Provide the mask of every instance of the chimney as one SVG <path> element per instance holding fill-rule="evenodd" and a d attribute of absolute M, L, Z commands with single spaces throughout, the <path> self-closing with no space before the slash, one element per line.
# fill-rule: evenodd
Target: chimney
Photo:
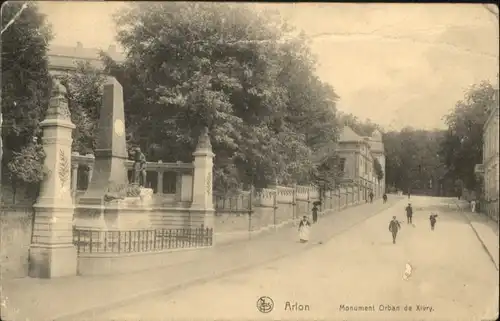
<path fill-rule="evenodd" d="M 81 42 L 77 42 L 77 46 L 76 47 L 78 50 L 83 48 L 83 46 Z"/>

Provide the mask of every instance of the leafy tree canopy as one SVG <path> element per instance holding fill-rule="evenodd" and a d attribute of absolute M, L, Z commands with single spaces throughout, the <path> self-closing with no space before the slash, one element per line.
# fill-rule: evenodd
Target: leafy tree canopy
<path fill-rule="evenodd" d="M 374 123 L 369 119 L 363 120 L 352 114 L 339 111 L 338 114 L 338 121 L 341 126 L 349 126 L 355 132 L 359 135 L 364 136 L 371 136 L 376 129 L 382 132 L 384 131 L 378 124 Z"/>
<path fill-rule="evenodd" d="M 386 184 L 406 191 L 409 189 L 414 190 L 429 188 L 429 183 L 431 180 L 435 182 L 443 177 L 445 173 L 445 168 L 442 163 L 439 155 L 440 149 L 440 145 L 443 139 L 444 135 L 443 131 L 416 130 L 412 128 L 405 128 L 400 131 L 391 131 L 384 134 L 383 139 L 385 148 L 386 162 Z"/>
<path fill-rule="evenodd" d="M 374 158 L 373 165 L 374 172 L 378 180 L 379 181 L 383 179 L 384 177 L 384 170 L 383 170 L 381 165 L 378 159 L 376 158 Z"/>
<path fill-rule="evenodd" d="M 72 120 L 76 127 L 73 133 L 73 143 L 72 150 L 84 154 L 91 153 L 95 149 L 95 145 L 99 112 L 102 102 L 102 91 L 105 78 L 101 71 L 92 66 L 89 62 L 78 62 L 76 70 L 65 74 L 61 77 L 61 83 L 65 85 L 67 89 L 67 98 Z"/>
<path fill-rule="evenodd" d="M 477 85 L 473 85 L 466 93 L 463 100 L 457 102 L 454 109 L 444 118 L 448 127 L 444 140 L 441 146 L 441 153 L 443 161 L 449 170 L 449 175 L 455 179 L 460 179 L 468 189 L 473 189 L 477 187 L 478 183 L 474 173 L 474 168 L 476 164 L 482 163 L 483 141 L 483 128 L 488 115 L 488 110 L 491 105 L 495 104 L 495 91 L 491 84 L 487 82 L 483 82 Z"/>
<path fill-rule="evenodd" d="M 130 143 L 140 145 L 152 160 L 161 159 L 165 161 L 190 161 L 199 134 L 204 126 L 209 128 L 215 155 L 215 183 L 217 188 L 225 190 L 252 183 L 259 188 L 276 181 L 280 184 L 311 182 L 311 172 L 317 167 L 311 160 L 311 154 L 328 144 L 334 143 L 336 133 L 335 104 L 337 97 L 333 89 L 320 81 L 315 75 L 315 62 L 308 48 L 304 35 L 290 36 L 291 27 L 268 12 L 255 12 L 246 5 L 166 2 L 162 3 L 134 3 L 117 14 L 118 40 L 127 53 L 126 62 L 119 64 L 104 55 L 106 69 L 120 81 L 124 88 L 127 128 Z"/>
<path fill-rule="evenodd" d="M 40 144 L 41 130 L 39 124 L 43 117 L 49 101 L 52 82 L 49 73 L 46 53 L 48 44 L 52 37 L 49 26 L 45 23 L 45 17 L 39 12 L 35 3 L 30 2 L 10 27 L 2 33 L 1 59 L 2 71 L 2 90 L 1 94 L 3 122 L 2 135 L 5 152 L 3 156 L 2 165 L 7 167 L 10 178 L 15 181 L 30 183 L 36 183 L 43 178 L 43 162 L 44 154 Z M 2 31 L 11 19 L 20 11 L 23 4 L 19 2 L 8 2 L 2 6 Z"/>

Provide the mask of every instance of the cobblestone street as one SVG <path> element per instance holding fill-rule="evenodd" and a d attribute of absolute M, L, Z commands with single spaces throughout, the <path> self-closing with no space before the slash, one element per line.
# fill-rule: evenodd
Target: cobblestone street
<path fill-rule="evenodd" d="M 391 236 L 387 229 L 389 220 L 396 214 L 400 221 L 404 221 L 405 200 L 326 242 L 309 250 L 242 273 L 236 274 L 167 295 L 154 297 L 94 316 L 96 320 L 117 320 L 246 319 L 259 319 L 398 320 L 423 319 L 470 320 L 493 319 L 498 315 L 498 273 L 464 216 L 438 198 L 412 197 L 411 202 L 415 209 L 414 226 L 403 224 L 396 245 L 392 244 Z M 260 296 L 267 296 L 273 299 L 274 308 L 269 314 L 260 313 L 256 306 Z M 342 311 L 341 306 L 373 306 L 374 312 L 364 312 Z M 431 232 L 428 219 L 431 210 L 439 214 L 436 230 Z M 408 281 L 403 280 L 406 262 L 412 266 L 412 273 Z M 405 311 L 405 306 L 412 306 L 412 311 Z"/>

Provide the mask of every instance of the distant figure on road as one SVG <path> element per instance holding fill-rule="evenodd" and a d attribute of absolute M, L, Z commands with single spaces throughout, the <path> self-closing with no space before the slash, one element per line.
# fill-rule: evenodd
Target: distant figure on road
<path fill-rule="evenodd" d="M 433 213 L 431 213 L 430 218 L 429 216 L 431 226 L 431 230 L 434 230 L 435 225 L 437 220 L 436 219 L 438 215 Z"/>
<path fill-rule="evenodd" d="M 389 230 L 392 234 L 393 242 L 394 245 L 396 243 L 396 239 L 399 229 L 401 229 L 401 226 L 399 222 L 396 218 L 396 216 L 393 216 L 393 219 L 390 221 L 389 226 Z"/>
<path fill-rule="evenodd" d="M 413 210 L 411 206 L 411 203 L 408 203 L 408 206 L 406 208 L 407 222 L 408 224 L 412 224 L 412 220 Z"/>
<path fill-rule="evenodd" d="M 309 241 L 310 227 L 311 225 L 309 221 L 306 216 L 303 216 L 303 218 L 300 223 L 299 226 L 299 235 L 300 241 L 301 243 L 305 243 Z"/>
<path fill-rule="evenodd" d="M 476 201 L 474 200 L 472 200 L 470 204 L 471 208 L 471 212 L 475 212 L 476 210 Z"/>
<path fill-rule="evenodd" d="M 383 198 L 383 202 L 386 203 L 387 201 L 387 194 L 384 193 Z"/>
<path fill-rule="evenodd" d="M 372 191 L 371 191 L 369 195 L 370 199 L 370 203 L 374 202 L 373 201 L 374 195 Z"/>
<path fill-rule="evenodd" d="M 318 214 L 318 210 L 317 203 L 314 203 L 312 210 L 313 223 L 316 223 L 317 221 Z"/>

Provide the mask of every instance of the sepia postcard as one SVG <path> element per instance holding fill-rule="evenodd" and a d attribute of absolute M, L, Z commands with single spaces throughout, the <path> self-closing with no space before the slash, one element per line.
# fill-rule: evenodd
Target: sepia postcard
<path fill-rule="evenodd" d="M 1 6 L 1 104 L 0 307 L 2 320 L 61 321 L 106 320 L 339 320 L 496 320 L 499 315 L 499 16 L 497 5 L 474 3 L 341 3 L 271 2 L 7 1 Z"/>

